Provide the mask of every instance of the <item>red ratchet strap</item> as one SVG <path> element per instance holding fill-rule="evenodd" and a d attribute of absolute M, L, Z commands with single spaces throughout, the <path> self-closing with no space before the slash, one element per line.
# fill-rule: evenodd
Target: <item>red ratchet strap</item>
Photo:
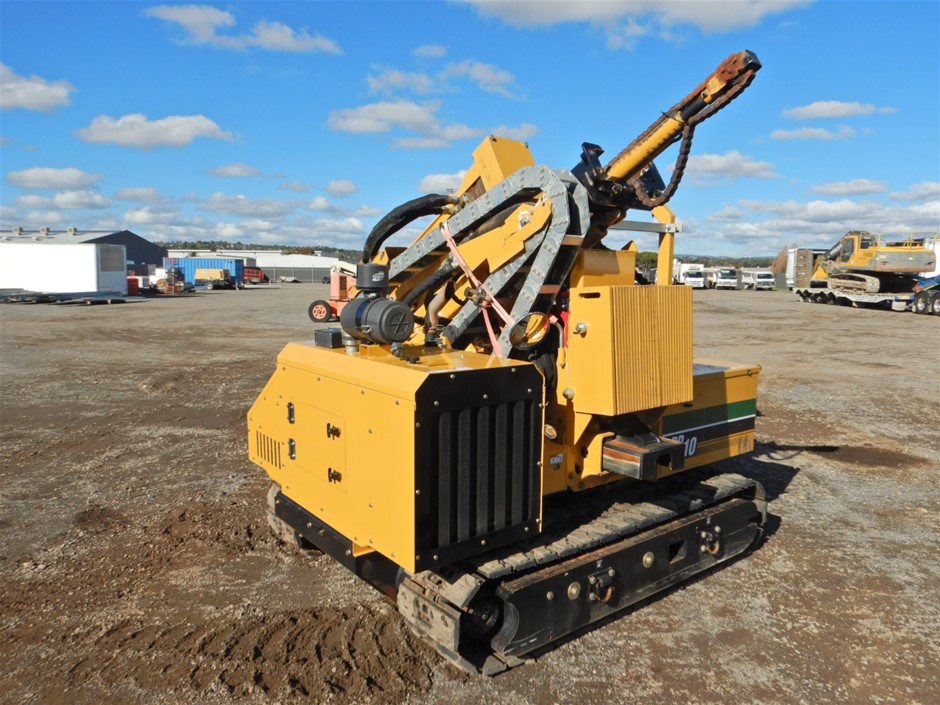
<path fill-rule="evenodd" d="M 439 226 L 441 233 L 455 260 L 474 287 L 482 290 L 488 298 L 481 305 L 487 330 L 489 335 L 494 355 L 498 357 L 504 357 L 498 344 L 498 337 L 494 330 L 488 314 L 488 308 L 492 307 L 503 321 L 505 325 L 511 326 L 516 322 L 497 300 L 491 291 L 481 282 L 476 277 L 459 251 L 449 228 L 448 222 L 446 221 Z"/>

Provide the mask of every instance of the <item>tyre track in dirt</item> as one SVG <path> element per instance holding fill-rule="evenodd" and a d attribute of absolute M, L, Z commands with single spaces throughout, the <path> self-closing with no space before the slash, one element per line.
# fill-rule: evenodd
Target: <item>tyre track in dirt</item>
<path fill-rule="evenodd" d="M 32 561 L 22 563 L 0 596 L 0 642 L 32 645 L 41 653 L 45 677 L 64 684 L 61 694 L 80 693 L 111 702 L 109 694 L 130 690 L 149 700 L 147 694 L 172 692 L 184 696 L 273 696 L 284 702 L 327 699 L 340 705 L 377 697 L 383 702 L 429 687 L 435 655 L 409 632 L 392 605 L 386 601 L 316 609 L 278 610 L 276 605 L 229 605 L 221 608 L 171 603 L 167 587 L 176 572 L 240 559 L 259 551 L 291 561 L 298 559 L 270 536 L 260 510 L 234 498 L 223 512 L 215 502 L 189 502 L 149 526 L 133 527 L 127 516 L 108 507 L 94 506 L 76 514 L 69 536 L 60 546 L 40 552 Z M 0 696 L 25 691 L 34 663 L 14 657 L 4 659 L 4 675 L 0 677 Z M 106 545 L 105 550 L 87 548 L 93 539 Z"/>
<path fill-rule="evenodd" d="M 69 687 L 82 687 L 97 683 L 106 688 L 128 679 L 146 691 L 180 690 L 191 689 L 200 693 L 214 690 L 240 696 L 263 694 L 283 699 L 298 696 L 317 702 L 329 697 L 335 703 L 356 703 L 368 696 L 381 695 L 384 701 L 430 685 L 431 670 L 426 654 L 395 613 L 390 609 L 358 606 L 335 611 L 297 611 L 256 615 L 184 625 L 150 624 L 140 619 L 122 620 L 82 649 L 91 654 L 77 663 L 67 673 Z"/>

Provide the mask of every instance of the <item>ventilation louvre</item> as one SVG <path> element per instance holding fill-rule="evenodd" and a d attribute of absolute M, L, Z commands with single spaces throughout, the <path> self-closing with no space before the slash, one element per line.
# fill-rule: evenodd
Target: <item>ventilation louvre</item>
<path fill-rule="evenodd" d="M 282 452 L 282 444 L 276 440 L 259 431 L 256 431 L 255 440 L 256 453 L 264 463 L 276 469 L 280 469 L 283 467 L 281 462 Z"/>

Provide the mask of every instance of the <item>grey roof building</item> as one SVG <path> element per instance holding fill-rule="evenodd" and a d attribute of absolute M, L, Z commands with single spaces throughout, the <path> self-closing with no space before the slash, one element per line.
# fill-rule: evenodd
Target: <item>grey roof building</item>
<path fill-rule="evenodd" d="M 27 230 L 23 228 L 14 228 L 0 232 L 0 243 L 34 243 L 73 244 L 100 243 L 124 245 L 129 269 L 141 267 L 146 274 L 146 265 L 162 266 L 163 258 L 167 256 L 167 250 L 152 243 L 140 236 L 128 230 L 116 231 L 79 231 L 76 227 L 61 231 L 54 231 L 49 228 L 41 228 L 37 230 Z"/>

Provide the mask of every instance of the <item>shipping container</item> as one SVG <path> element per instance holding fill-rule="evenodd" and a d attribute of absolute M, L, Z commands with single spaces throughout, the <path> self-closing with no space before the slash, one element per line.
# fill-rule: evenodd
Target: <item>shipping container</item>
<path fill-rule="evenodd" d="M 38 242 L 34 243 L 3 243 L 0 247 L 0 289 L 19 289 L 41 293 L 75 293 L 114 292 L 127 293 L 127 276 L 126 249 L 124 245 L 92 243 L 62 244 Z"/>
<path fill-rule="evenodd" d="M 196 269 L 227 269 L 230 275 L 232 284 L 237 287 L 244 287 L 244 260 L 236 258 L 185 258 L 164 258 L 164 267 L 177 267 L 182 270 L 185 282 L 196 285 Z"/>

